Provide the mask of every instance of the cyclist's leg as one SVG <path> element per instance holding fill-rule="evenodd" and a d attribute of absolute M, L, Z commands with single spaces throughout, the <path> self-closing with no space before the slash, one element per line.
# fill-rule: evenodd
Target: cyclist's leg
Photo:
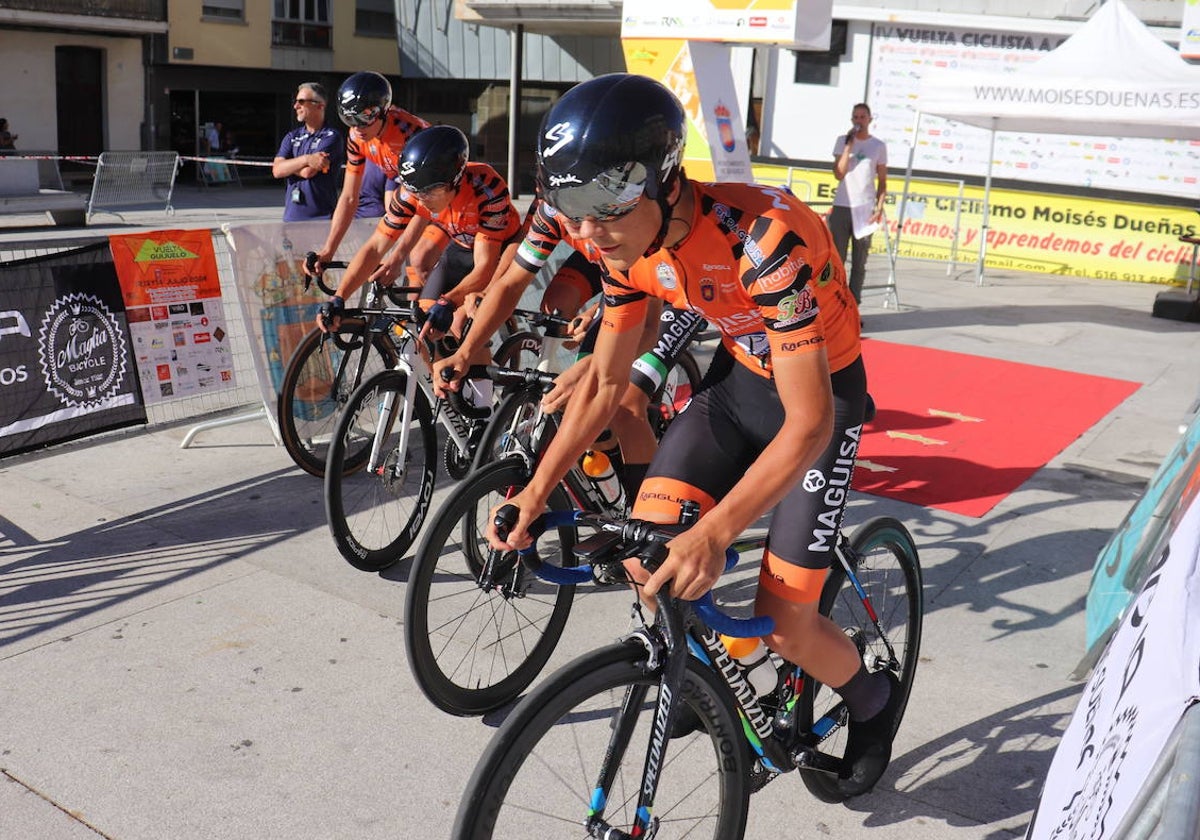
<path fill-rule="evenodd" d="M 420 287 L 425 282 L 444 252 L 450 240 L 448 236 L 438 226 L 431 224 L 426 226 L 419 239 L 410 252 L 407 261 L 406 270 L 407 284 Z"/>
<path fill-rule="evenodd" d="M 545 289 L 540 306 L 542 312 L 559 314 L 568 317 L 579 311 L 583 303 L 599 294 L 601 290 L 601 274 L 599 266 L 589 261 L 579 251 L 574 251 L 560 267 Z"/>

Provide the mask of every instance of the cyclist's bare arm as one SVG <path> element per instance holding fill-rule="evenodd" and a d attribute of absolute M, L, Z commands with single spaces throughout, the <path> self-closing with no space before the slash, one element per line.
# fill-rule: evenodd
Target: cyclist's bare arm
<path fill-rule="evenodd" d="M 577 398 L 569 402 L 560 427 L 540 461 L 534 475 L 524 490 L 504 503 L 517 506 L 519 510 L 518 523 L 509 534 L 507 543 L 499 541 L 492 524 L 488 525 L 487 536 L 494 548 L 521 548 L 529 543 L 527 529 L 531 521 L 544 510 L 546 500 L 568 470 L 592 444 L 609 422 L 629 382 L 629 371 L 637 352 L 637 345 L 610 329 L 601 329 L 591 363 L 576 389 Z"/>
<path fill-rule="evenodd" d="M 710 589 L 719 577 L 723 564 L 717 559 L 738 536 L 783 498 L 827 446 L 833 433 L 833 399 L 826 353 L 822 350 L 775 358 L 773 365 L 777 390 L 785 412 L 784 422 L 776 436 L 760 454 L 726 496 L 691 528 L 671 541 L 669 557 L 647 582 L 643 594 L 651 598 L 666 581 L 673 579 L 672 593 L 679 597 L 694 599 Z"/>
<path fill-rule="evenodd" d="M 344 172 L 342 189 L 333 213 L 326 241 L 316 253 L 318 262 L 323 263 L 331 261 L 355 216 L 358 207 L 363 175 L 361 170 L 352 172 L 348 167 Z M 312 273 L 306 268 L 304 273 Z"/>
<path fill-rule="evenodd" d="M 453 355 L 435 362 L 433 380 L 435 391 L 442 396 L 447 389 L 458 390 L 458 381 L 467 366 L 467 360 L 478 354 L 517 306 L 524 291 L 533 280 L 536 275 L 524 269 L 514 260 L 502 275 L 487 286 L 487 292 L 475 311 L 471 327 L 459 349 Z M 451 380 L 445 381 L 446 371 L 450 371 Z"/>
<path fill-rule="evenodd" d="M 353 257 L 341 277 L 334 298 L 340 306 L 380 270 L 380 263 L 395 244 L 395 240 L 376 230 Z M 316 327 L 327 332 L 337 328 L 340 318 L 335 311 L 329 320 L 323 310 L 316 318 Z"/>

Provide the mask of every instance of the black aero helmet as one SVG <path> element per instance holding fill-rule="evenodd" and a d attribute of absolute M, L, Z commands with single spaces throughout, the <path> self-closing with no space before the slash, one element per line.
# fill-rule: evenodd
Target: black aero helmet
<path fill-rule="evenodd" d="M 587 215 L 604 222 L 630 213 L 642 195 L 659 202 L 664 209 L 664 231 L 669 214 L 665 198 L 681 169 L 683 148 L 686 138 L 686 117 L 678 98 L 663 85 L 647 76 L 615 72 L 584 82 L 567 91 L 552 107 L 546 116 L 538 141 L 538 186 L 548 204 L 577 223 Z"/>
<path fill-rule="evenodd" d="M 458 128 L 447 125 L 438 125 L 425 128 L 417 132 L 406 143 L 399 159 L 399 177 L 405 187 L 411 192 L 425 192 L 439 186 L 456 186 L 461 178 L 468 159 L 468 139 Z"/>
<path fill-rule="evenodd" d="M 363 71 L 354 74 L 347 78 L 340 87 L 337 96 L 337 109 L 342 122 L 351 127 L 363 127 L 371 124 L 386 113 L 391 103 L 392 93 L 390 84 L 385 77 L 378 73 L 370 71 Z"/>

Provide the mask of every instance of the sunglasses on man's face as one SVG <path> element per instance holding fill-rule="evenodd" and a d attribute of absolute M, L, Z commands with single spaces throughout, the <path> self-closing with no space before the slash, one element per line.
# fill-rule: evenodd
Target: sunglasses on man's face
<path fill-rule="evenodd" d="M 640 163 L 630 163 L 611 168 L 587 182 L 581 183 L 565 178 L 556 185 L 543 188 L 543 193 L 547 203 L 577 226 L 588 218 L 600 223 L 613 222 L 631 213 L 637 206 L 645 190 L 647 175 L 647 169 Z"/>
<path fill-rule="evenodd" d="M 308 98 L 296 98 L 293 104 L 308 105 L 320 105 L 325 104 L 320 100 Z"/>
<path fill-rule="evenodd" d="M 446 182 L 436 183 L 423 188 L 419 188 L 402 181 L 403 186 L 409 193 L 421 198 L 429 197 L 436 192 L 443 189 L 449 190 L 453 188 L 453 184 Z"/>

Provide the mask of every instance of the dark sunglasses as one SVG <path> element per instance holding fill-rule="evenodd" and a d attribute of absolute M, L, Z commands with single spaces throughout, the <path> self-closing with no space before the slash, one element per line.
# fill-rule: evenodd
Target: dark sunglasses
<path fill-rule="evenodd" d="M 320 100 L 308 98 L 296 98 L 293 104 L 312 105 L 318 105 L 325 104 Z"/>
<path fill-rule="evenodd" d="M 586 183 L 565 182 L 554 186 L 543 186 L 543 194 L 548 204 L 574 224 L 581 224 L 587 217 L 601 223 L 614 221 L 627 215 L 635 209 L 644 192 L 647 175 L 646 167 L 639 163 L 631 163 L 609 169 Z"/>
<path fill-rule="evenodd" d="M 406 191 L 419 197 L 427 196 L 431 194 L 435 191 L 443 188 L 452 189 L 454 184 L 447 182 L 441 182 L 433 184 L 423 188 L 418 188 L 402 180 L 402 184 Z"/>

